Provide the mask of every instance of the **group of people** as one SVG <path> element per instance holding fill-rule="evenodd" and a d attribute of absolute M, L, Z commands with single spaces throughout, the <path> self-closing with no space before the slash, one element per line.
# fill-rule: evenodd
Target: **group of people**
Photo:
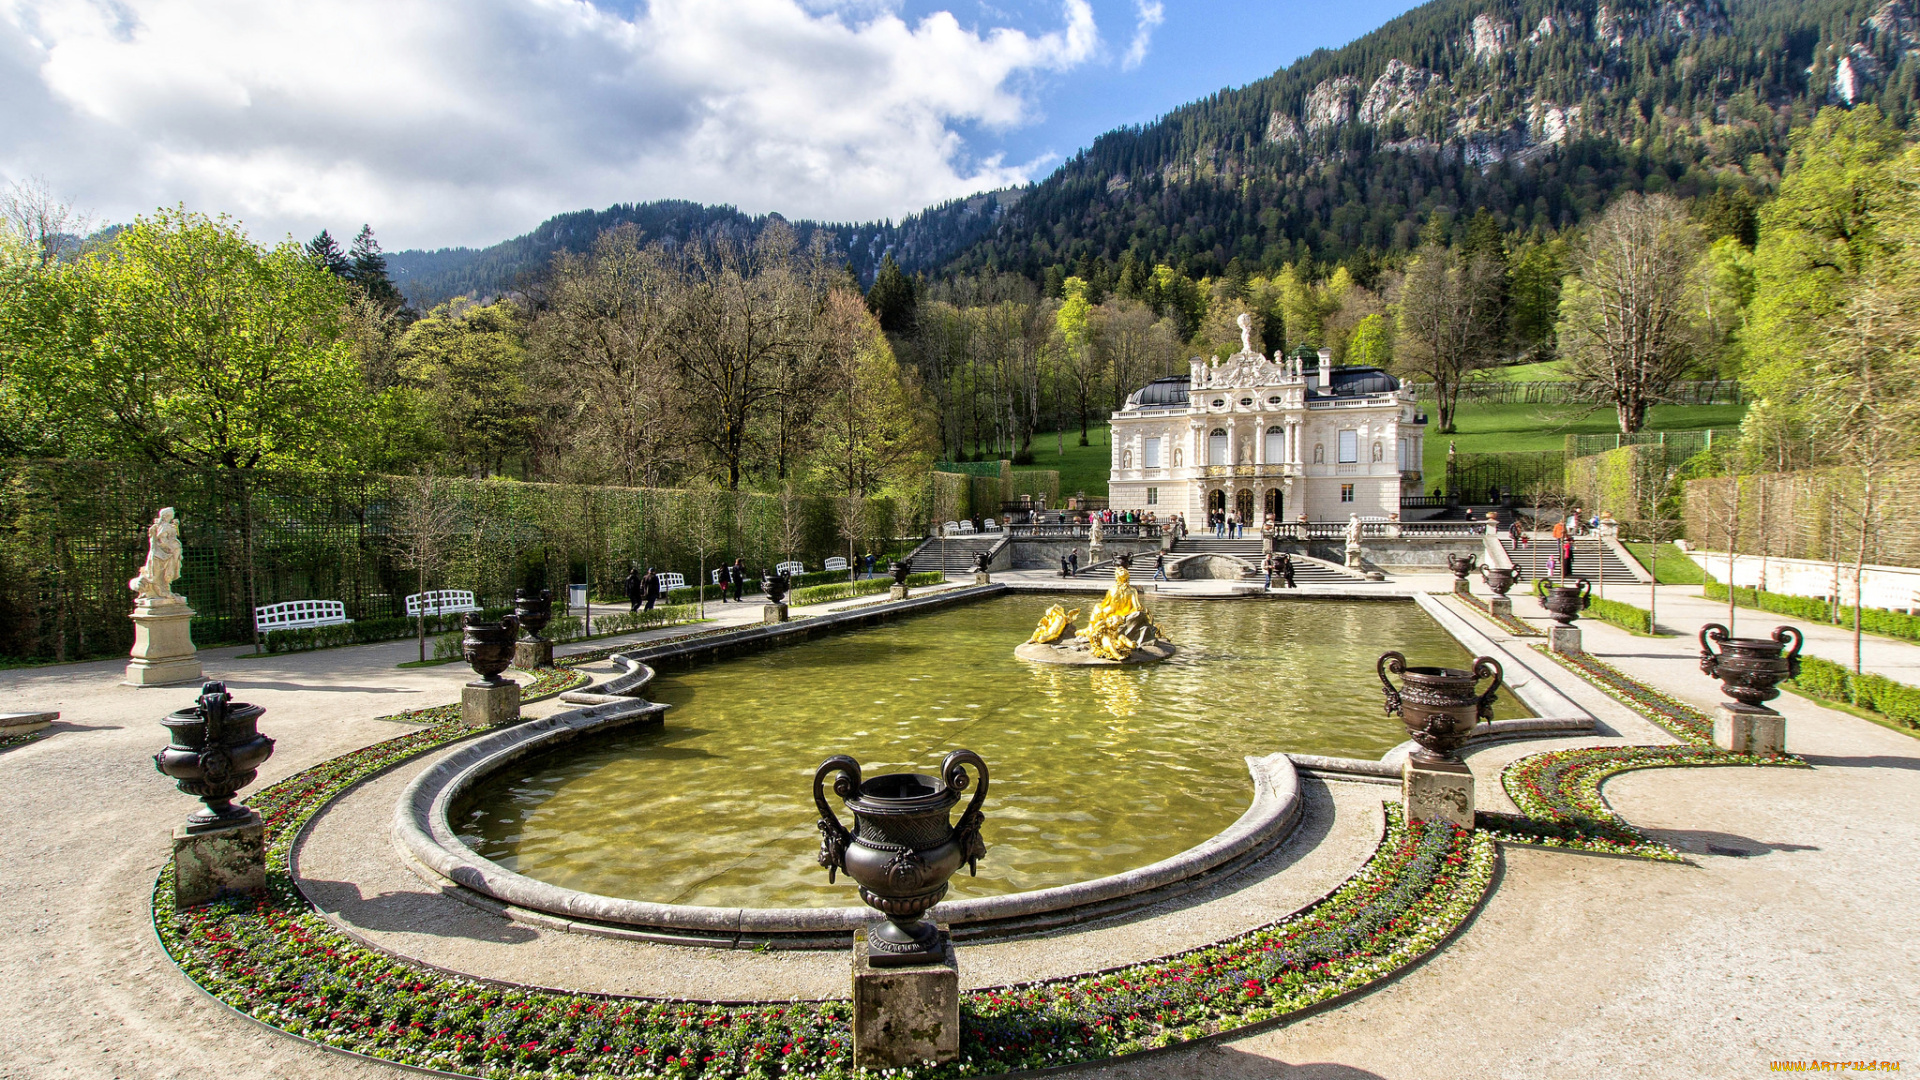
<path fill-rule="evenodd" d="M 1264 561 L 1265 587 L 1271 590 L 1276 575 L 1280 577 L 1284 588 L 1296 588 L 1294 564 L 1290 554 L 1285 552 L 1268 553 Z"/>
<path fill-rule="evenodd" d="M 1080 553 L 1076 547 L 1061 555 L 1060 564 L 1060 577 L 1071 577 L 1078 573 L 1080 561 Z"/>
<path fill-rule="evenodd" d="M 647 566 L 643 575 L 636 566 L 631 568 L 624 582 L 624 594 L 631 603 L 630 612 L 645 610 L 651 611 L 662 594 L 661 584 L 655 567 Z"/>
<path fill-rule="evenodd" d="M 1209 512 L 1208 527 L 1215 538 L 1237 539 L 1243 535 L 1245 524 L 1237 513 L 1217 510 Z"/>
<path fill-rule="evenodd" d="M 1555 520 L 1551 530 L 1555 551 L 1549 570 L 1549 575 L 1565 579 L 1572 578 L 1574 571 L 1575 539 L 1589 531 L 1599 529 L 1600 522 L 1597 516 L 1589 521 L 1582 516 L 1581 508 L 1575 506 L 1564 520 Z M 1517 516 L 1509 526 L 1509 536 L 1516 549 L 1530 545 L 1532 538 Z"/>

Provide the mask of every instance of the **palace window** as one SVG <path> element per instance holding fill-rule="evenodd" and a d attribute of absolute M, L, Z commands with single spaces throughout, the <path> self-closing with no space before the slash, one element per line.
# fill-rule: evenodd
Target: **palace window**
<path fill-rule="evenodd" d="M 1161 439 L 1157 437 L 1150 437 L 1143 440 L 1143 467 L 1149 469 L 1156 469 L 1161 467 Z"/>
<path fill-rule="evenodd" d="M 1147 505 L 1157 505 L 1157 487 L 1148 487 L 1146 490 L 1146 501 Z"/>
<path fill-rule="evenodd" d="M 1351 503 L 1355 501 L 1355 484 L 1341 484 L 1341 492 L 1340 501 L 1343 503 Z"/>
<path fill-rule="evenodd" d="M 1209 466 L 1223 466 L 1229 464 L 1228 459 L 1229 446 L 1227 432 L 1223 429 L 1212 429 L 1208 439 L 1207 462 Z"/>
<path fill-rule="evenodd" d="M 1272 464 L 1284 460 L 1284 433 L 1282 428 L 1278 426 L 1273 426 L 1268 428 L 1265 434 L 1265 448 L 1264 455 L 1266 463 Z"/>
<path fill-rule="evenodd" d="M 1358 463 L 1358 432 L 1354 428 L 1339 431 L 1339 464 Z"/>

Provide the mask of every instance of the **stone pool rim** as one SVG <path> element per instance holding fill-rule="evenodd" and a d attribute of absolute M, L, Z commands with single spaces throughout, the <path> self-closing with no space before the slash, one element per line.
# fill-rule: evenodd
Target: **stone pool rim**
<path fill-rule="evenodd" d="M 858 929 L 880 916 L 865 906 L 770 908 L 670 904 L 609 896 L 564 888 L 509 870 L 469 848 L 451 825 L 450 813 L 472 787 L 515 762 L 597 733 L 661 722 L 668 707 L 640 697 L 656 670 L 642 659 L 695 664 L 836 628 L 882 621 L 894 616 L 1011 592 L 997 582 L 808 620 L 752 629 L 677 646 L 672 643 L 613 656 L 627 671 L 579 696 L 593 705 L 494 731 L 461 744 L 410 782 L 395 808 L 394 834 L 410 865 L 431 884 L 452 884 L 458 897 L 512 918 L 563 930 L 728 948 L 760 942 L 803 948 L 839 948 Z M 1010 936 L 1131 911 L 1196 890 L 1268 854 L 1291 834 L 1302 814 L 1300 781 L 1294 757 L 1280 752 L 1246 759 L 1254 790 L 1248 809 L 1222 832 L 1166 859 L 1112 875 L 1045 889 L 943 902 L 929 916 L 953 927 L 957 939 Z M 1424 594 L 1385 596 L 1375 593 L 1369 600 L 1412 600 L 1464 647 L 1508 662 L 1512 654 Z M 1578 724 L 1591 731 L 1591 716 L 1537 678 L 1527 677 L 1512 691 L 1539 716 L 1583 717 L 1551 725 Z M 1321 759 L 1300 762 L 1314 772 L 1369 774 L 1383 766 L 1398 771 L 1392 750 L 1382 763 Z"/>

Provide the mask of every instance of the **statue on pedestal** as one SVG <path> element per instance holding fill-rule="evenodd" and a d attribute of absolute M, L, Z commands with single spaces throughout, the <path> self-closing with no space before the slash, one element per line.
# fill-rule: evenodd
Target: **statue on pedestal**
<path fill-rule="evenodd" d="M 149 551 L 139 574 L 128 582 L 128 586 L 135 594 L 137 603 L 150 606 L 165 603 L 185 603 L 184 598 L 171 591 L 171 583 L 179 577 L 182 567 L 183 555 L 174 508 L 166 507 L 161 509 L 147 531 L 149 542 Z"/>
<path fill-rule="evenodd" d="M 1358 515 L 1350 515 L 1350 519 L 1345 531 L 1345 553 L 1347 565 L 1351 567 L 1357 567 L 1361 559 L 1361 540 L 1362 524 Z"/>

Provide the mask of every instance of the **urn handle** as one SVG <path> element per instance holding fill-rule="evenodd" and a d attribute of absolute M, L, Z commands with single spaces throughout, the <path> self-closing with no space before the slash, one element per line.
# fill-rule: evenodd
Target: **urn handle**
<path fill-rule="evenodd" d="M 1795 626 L 1778 626 L 1771 636 L 1775 642 L 1784 644 L 1790 635 L 1793 642 L 1792 647 L 1783 655 L 1789 665 L 1789 679 L 1798 678 L 1801 672 L 1800 654 L 1804 641 L 1804 634 Z"/>
<path fill-rule="evenodd" d="M 1712 642 L 1724 643 L 1731 634 L 1725 626 L 1715 623 L 1709 623 L 1702 626 L 1698 638 L 1701 647 L 1700 666 L 1702 672 L 1710 677 L 1716 676 L 1720 657 L 1712 648 Z"/>
<path fill-rule="evenodd" d="M 972 765 L 978 774 L 978 784 L 970 801 L 954 830 L 955 838 L 965 856 L 971 876 L 977 876 L 977 860 L 985 855 L 985 844 L 980 832 L 984 817 L 980 809 L 989 786 L 988 768 L 981 757 L 971 750 L 958 749 L 949 753 L 943 761 L 941 769 L 942 778 L 950 789 L 957 792 L 965 791 L 969 782 L 964 766 Z"/>
<path fill-rule="evenodd" d="M 816 861 L 828 870 L 830 883 L 834 881 L 838 870 L 844 869 L 845 850 L 852 839 L 825 799 L 824 786 L 826 777 L 835 772 L 839 774 L 834 781 L 834 790 L 843 800 L 850 798 L 858 791 L 861 781 L 860 763 L 848 755 L 836 755 L 823 763 L 817 770 L 813 786 L 814 799 L 820 815 L 816 825 L 822 835 L 821 849 Z"/>
<path fill-rule="evenodd" d="M 1578 594 L 1581 600 L 1581 610 L 1586 610 L 1590 605 L 1590 596 L 1592 589 L 1592 584 L 1589 579 L 1581 578 L 1575 578 L 1578 582 Z"/>
<path fill-rule="evenodd" d="M 1503 683 L 1503 668 L 1497 660 L 1489 656 L 1476 657 L 1472 671 L 1476 683 L 1491 674 L 1493 680 L 1490 686 L 1478 699 L 1477 719 L 1491 722 L 1497 694 Z"/>
<path fill-rule="evenodd" d="M 1389 651 L 1382 654 L 1377 661 L 1376 670 L 1384 689 L 1385 699 L 1385 714 L 1390 715 L 1401 715 L 1401 693 L 1390 681 L 1386 675 L 1389 670 L 1396 674 L 1404 674 L 1407 664 L 1404 655 L 1396 651 Z"/>

